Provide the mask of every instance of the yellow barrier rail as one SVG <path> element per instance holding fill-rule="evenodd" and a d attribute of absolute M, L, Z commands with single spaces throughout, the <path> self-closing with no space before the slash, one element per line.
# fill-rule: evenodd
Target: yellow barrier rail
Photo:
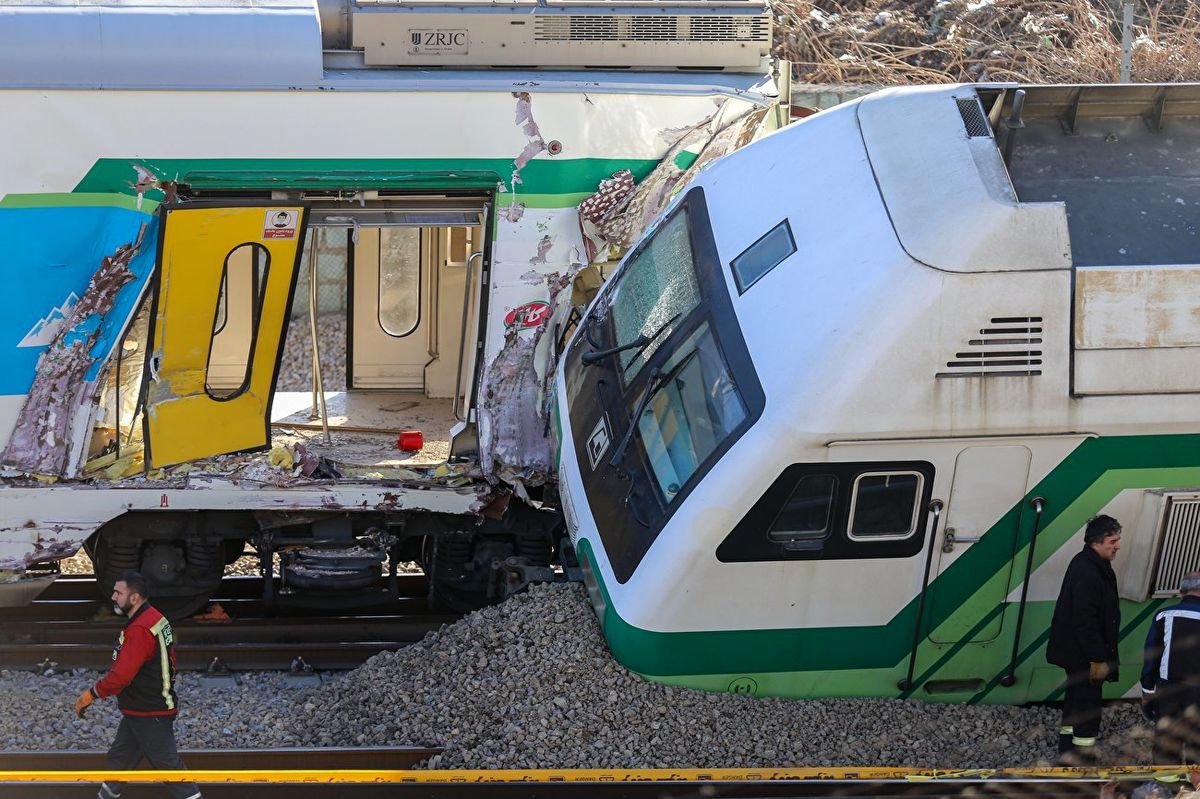
<path fill-rule="evenodd" d="M 1134 766 L 1106 768 L 1018 768 L 951 770 L 899 768 L 698 769 L 444 770 L 264 770 L 110 771 L 0 771 L 0 784 L 46 782 L 67 783 L 112 780 L 135 783 L 167 782 L 230 783 L 390 783 L 399 784 L 526 783 L 717 782 L 832 781 L 920 782 L 925 781 L 1050 780 L 1082 781 L 1152 779 L 1183 782 L 1197 766 Z"/>

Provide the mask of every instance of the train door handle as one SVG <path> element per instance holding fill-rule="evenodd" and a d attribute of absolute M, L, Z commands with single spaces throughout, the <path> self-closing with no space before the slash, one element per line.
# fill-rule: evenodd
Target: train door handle
<path fill-rule="evenodd" d="M 944 533 L 944 542 L 941 550 L 946 553 L 952 552 L 956 544 L 974 543 L 980 541 L 980 537 L 967 537 L 957 535 L 955 528 L 947 527 Z"/>

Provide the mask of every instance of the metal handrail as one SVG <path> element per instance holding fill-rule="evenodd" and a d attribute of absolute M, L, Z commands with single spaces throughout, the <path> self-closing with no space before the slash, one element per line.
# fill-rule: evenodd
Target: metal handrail
<path fill-rule="evenodd" d="M 1015 673 L 1017 662 L 1030 579 L 1032 574 L 1037 536 L 1039 534 L 1045 502 L 1043 497 L 1039 496 L 1030 500 L 1030 504 L 1035 508 L 1035 519 L 1028 550 L 1025 577 L 1022 584 L 1022 590 L 1012 648 L 1009 667 L 1006 674 L 1000 680 L 1001 685 L 1009 687 L 1015 684 L 1016 680 Z"/>
<path fill-rule="evenodd" d="M 469 309 L 473 286 L 473 263 L 476 258 L 482 259 L 484 252 L 480 250 L 470 254 L 466 262 L 466 277 L 462 318 L 460 336 L 460 347 L 456 377 L 456 386 L 452 409 L 455 418 L 462 423 L 468 421 L 462 413 L 463 407 L 463 395 L 462 390 L 464 361 L 467 348 L 466 335 Z"/>
<path fill-rule="evenodd" d="M 929 504 L 928 508 L 933 517 L 929 528 L 929 542 L 927 548 L 927 557 L 917 612 L 915 627 L 907 672 L 907 676 L 897 683 L 897 687 L 902 691 L 909 691 L 913 686 L 913 682 L 917 652 L 920 643 L 924 612 L 934 545 L 941 513 L 944 507 L 943 501 L 939 499 L 933 499 Z"/>

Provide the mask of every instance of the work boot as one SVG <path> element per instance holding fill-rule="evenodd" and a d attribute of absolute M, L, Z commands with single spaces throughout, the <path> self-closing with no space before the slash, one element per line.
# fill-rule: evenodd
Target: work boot
<path fill-rule="evenodd" d="M 1075 747 L 1072 741 L 1072 735 L 1069 733 L 1065 734 L 1060 734 L 1058 738 L 1058 752 L 1060 760 L 1064 756 L 1074 751 Z"/>
<path fill-rule="evenodd" d="M 1059 765 L 1066 767 L 1083 768 L 1094 768 L 1097 763 L 1096 750 L 1094 745 L 1082 746 L 1072 742 L 1071 749 L 1061 754 L 1059 758 Z"/>

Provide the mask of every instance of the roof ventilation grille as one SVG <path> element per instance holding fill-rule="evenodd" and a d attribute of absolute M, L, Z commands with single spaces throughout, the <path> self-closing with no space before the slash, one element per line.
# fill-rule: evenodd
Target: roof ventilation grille
<path fill-rule="evenodd" d="M 946 371 L 936 373 L 935 378 L 1036 376 L 1042 374 L 1042 316 L 1021 316 L 1017 317 L 992 317 L 988 325 L 979 329 L 978 338 L 970 338 L 967 342 L 968 349 L 956 352 L 953 358 L 946 363 Z"/>

